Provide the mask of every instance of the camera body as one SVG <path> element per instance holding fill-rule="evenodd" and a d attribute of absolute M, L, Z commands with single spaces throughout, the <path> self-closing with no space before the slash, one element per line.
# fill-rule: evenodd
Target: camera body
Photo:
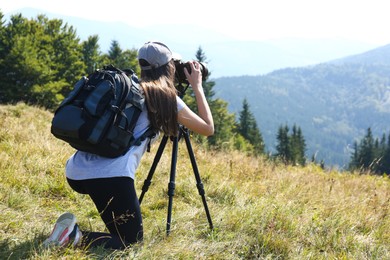
<path fill-rule="evenodd" d="M 186 77 L 184 70 L 184 68 L 187 68 L 187 70 L 191 75 L 191 67 L 189 63 L 190 62 L 184 62 L 180 60 L 175 60 L 175 70 L 176 68 L 175 77 L 176 83 L 180 85 L 184 84 L 189 85 L 189 83 Z M 199 62 L 201 66 L 200 65 L 200 69 L 202 74 L 202 78 L 203 82 L 207 78 L 209 73 L 206 64 L 202 62 Z"/>

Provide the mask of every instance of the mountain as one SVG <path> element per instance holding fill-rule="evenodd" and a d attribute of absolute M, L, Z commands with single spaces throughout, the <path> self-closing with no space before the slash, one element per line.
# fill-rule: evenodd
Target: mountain
<path fill-rule="evenodd" d="M 85 40 L 92 35 L 98 35 L 101 49 L 105 53 L 109 48 L 112 40 L 117 40 L 123 49 L 136 49 L 148 40 L 157 40 L 165 42 L 175 52 L 180 54 L 184 60 L 193 59 L 200 45 L 208 58 L 208 66 L 213 78 L 225 76 L 259 75 L 269 73 L 275 70 L 288 67 L 298 67 L 316 64 L 366 51 L 376 47 L 370 44 L 342 39 L 278 39 L 263 41 L 243 41 L 234 39 L 205 27 L 184 25 L 179 23 L 172 25 L 158 25 L 141 28 L 132 27 L 122 22 L 106 22 L 56 14 L 32 8 L 25 8 L 4 15 L 6 20 L 13 14 L 19 13 L 28 18 L 35 18 L 40 14 L 44 14 L 51 19 L 57 18 L 74 27 L 81 40 Z"/>
<path fill-rule="evenodd" d="M 383 133 L 390 134 L 390 44 L 364 53 L 312 66 L 281 69 L 265 75 L 258 76 L 222 77 L 215 80 L 216 84 L 214 88 L 217 97 L 224 99 L 228 102 L 230 111 L 237 113 L 241 108 L 243 99 L 246 98 L 263 134 L 267 147 L 272 151 L 275 147 L 277 130 L 279 126 L 287 124 L 291 128 L 294 123 L 300 126 L 305 137 L 308 150 L 306 154 L 309 159 L 312 155 L 316 155 L 317 160 L 324 160 L 327 165 L 337 165 L 343 167 L 347 165 L 350 159 L 354 141 L 362 138 L 366 132 L 367 128 L 371 127 L 376 137 L 381 137 Z"/>

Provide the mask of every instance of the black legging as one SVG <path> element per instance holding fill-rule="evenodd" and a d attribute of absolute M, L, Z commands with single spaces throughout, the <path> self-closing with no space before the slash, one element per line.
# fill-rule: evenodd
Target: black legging
<path fill-rule="evenodd" d="M 133 243 L 139 242 L 143 240 L 143 232 L 142 219 L 139 202 L 136 193 L 134 185 L 134 180 L 128 177 L 116 177 L 114 178 L 104 178 L 84 180 L 75 180 L 67 179 L 68 182 L 72 189 L 79 193 L 86 194 L 90 196 L 97 208 L 101 217 L 110 233 L 92 232 L 82 231 L 83 235 L 82 243 L 87 246 L 98 246 L 102 245 L 106 248 L 117 249 L 123 249 Z"/>

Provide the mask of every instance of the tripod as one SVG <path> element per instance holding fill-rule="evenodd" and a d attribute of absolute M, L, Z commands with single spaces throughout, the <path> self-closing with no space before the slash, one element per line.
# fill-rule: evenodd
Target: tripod
<path fill-rule="evenodd" d="M 175 188 L 175 180 L 177 157 L 178 147 L 178 143 L 179 139 L 183 136 L 185 140 L 187 148 L 190 158 L 193 170 L 196 180 L 197 184 L 196 184 L 199 194 L 202 198 L 202 200 L 206 213 L 210 228 L 213 229 L 213 225 L 207 204 L 205 196 L 205 192 L 203 187 L 195 158 L 191 144 L 188 129 L 180 125 L 179 130 L 179 136 L 171 138 L 173 145 L 172 152 L 171 165 L 170 178 L 168 186 L 168 193 L 169 199 L 167 220 L 166 233 L 168 236 L 170 232 L 173 199 Z M 167 136 L 164 136 L 160 144 L 152 165 L 147 177 L 144 182 L 142 189 L 142 192 L 139 199 L 139 203 L 141 204 L 144 196 L 147 191 L 148 191 L 153 175 L 166 145 L 168 138 Z"/>

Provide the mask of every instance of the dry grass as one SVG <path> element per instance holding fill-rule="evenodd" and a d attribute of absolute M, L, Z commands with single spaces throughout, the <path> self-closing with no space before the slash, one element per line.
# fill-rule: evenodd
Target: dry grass
<path fill-rule="evenodd" d="M 153 178 L 153 182 L 141 205 L 144 219 L 145 241 L 124 251 L 107 251 L 100 248 L 88 250 L 74 249 L 42 249 L 41 243 L 49 233 L 56 218 L 65 211 L 73 212 L 77 216 L 82 227 L 102 231 L 104 226 L 89 198 L 74 192 L 67 186 L 64 176 L 64 164 L 74 150 L 51 135 L 49 130 L 52 114 L 39 108 L 19 104 L 15 106 L 0 106 L 0 259 L 134 259 L 333 259 L 390 259 L 390 179 L 385 177 L 325 171 L 314 165 L 301 168 L 276 165 L 261 158 L 248 157 L 237 152 L 225 153 L 205 150 L 193 144 L 215 230 L 210 231 L 201 198 L 196 188 L 196 183 L 184 143 L 180 143 L 176 180 L 176 188 L 173 203 L 171 235 L 166 236 L 167 192 L 169 178 L 171 145 L 168 144 Z M 150 153 L 145 156 L 137 176 L 137 189 L 139 193 L 158 148 L 156 144 Z"/>

